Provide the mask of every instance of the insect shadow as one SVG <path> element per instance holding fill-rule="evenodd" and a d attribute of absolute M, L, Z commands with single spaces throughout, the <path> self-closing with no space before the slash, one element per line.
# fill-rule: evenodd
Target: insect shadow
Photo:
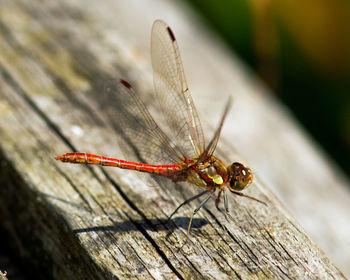
<path fill-rule="evenodd" d="M 80 234 L 78 233 L 99 232 L 124 232 L 139 231 L 141 227 L 142 230 L 161 231 L 169 231 L 167 237 L 171 235 L 176 229 L 180 228 L 187 229 L 189 222 L 189 217 L 174 217 L 169 220 L 166 218 L 162 219 L 138 220 L 132 220 L 121 222 L 115 222 L 114 225 L 108 226 L 97 226 L 75 229 L 74 228 L 73 233 Z M 78 204 L 73 203 L 55 196 L 47 194 L 42 192 L 37 192 L 42 196 L 50 198 L 70 205 L 78 208 L 88 210 Z M 208 222 L 206 219 L 198 218 L 193 218 L 192 223 L 192 229 L 198 229 L 208 224 Z"/>
<path fill-rule="evenodd" d="M 139 231 L 141 226 L 142 230 L 161 231 L 169 231 L 169 236 L 175 229 L 182 228 L 187 230 L 189 221 L 189 217 L 174 217 L 168 223 L 168 219 L 162 219 L 140 220 L 133 220 L 121 222 L 117 222 L 110 226 L 97 226 L 77 229 L 73 230 L 73 233 L 82 233 L 103 231 L 118 232 L 122 232 Z M 192 228 L 200 228 L 208 224 L 207 220 L 200 218 L 194 218 L 192 221 Z"/>

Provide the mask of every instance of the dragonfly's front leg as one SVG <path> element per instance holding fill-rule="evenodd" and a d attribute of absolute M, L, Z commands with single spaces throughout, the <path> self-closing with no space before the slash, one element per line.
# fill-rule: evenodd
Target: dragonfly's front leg
<path fill-rule="evenodd" d="M 225 191 L 224 196 L 224 201 L 225 209 L 224 207 L 225 211 L 225 217 L 228 222 L 228 218 L 230 218 L 232 222 L 233 221 L 234 223 L 234 220 L 232 216 L 230 215 L 230 211 L 228 203 L 227 193 Z"/>
<path fill-rule="evenodd" d="M 222 191 L 221 189 L 218 193 L 218 195 L 215 201 L 215 205 L 217 209 L 221 212 L 220 207 L 219 209 L 219 205 L 221 201 L 220 197 L 222 192 Z"/>

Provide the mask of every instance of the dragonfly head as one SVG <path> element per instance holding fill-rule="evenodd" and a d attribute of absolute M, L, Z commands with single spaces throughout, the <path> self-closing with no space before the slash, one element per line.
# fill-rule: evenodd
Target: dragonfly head
<path fill-rule="evenodd" d="M 241 163 L 235 162 L 228 168 L 230 175 L 230 187 L 232 190 L 241 191 L 249 186 L 249 185 L 253 180 L 253 175 L 251 169 L 248 167 L 243 166 Z"/>

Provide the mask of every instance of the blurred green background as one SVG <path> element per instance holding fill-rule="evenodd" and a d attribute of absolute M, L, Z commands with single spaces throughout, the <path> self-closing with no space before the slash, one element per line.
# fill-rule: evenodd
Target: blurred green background
<path fill-rule="evenodd" d="M 346 173 L 350 176 L 350 0 L 307 0 L 303 1 L 293 0 L 231 0 L 213 1 L 187 0 L 207 22 L 234 50 L 272 89 L 275 94 L 293 111 L 295 115 L 311 134 L 338 163 Z"/>

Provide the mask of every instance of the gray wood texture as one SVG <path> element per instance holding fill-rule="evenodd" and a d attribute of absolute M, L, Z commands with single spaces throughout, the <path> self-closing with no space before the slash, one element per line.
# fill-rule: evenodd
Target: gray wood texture
<path fill-rule="evenodd" d="M 0 14 L 0 211 L 2 228 L 12 237 L 14 250 L 43 275 L 61 279 L 329 279 L 344 279 L 344 275 L 302 228 L 301 223 L 328 254 L 338 252 L 331 257 L 346 270 L 344 259 L 349 255 L 349 212 L 350 198 L 347 181 L 334 165 L 297 125 L 290 113 L 270 96 L 266 88 L 206 30 L 185 6 L 165 1 L 48 1 L 38 2 L 2 0 Z M 266 201 L 266 206 L 244 198 L 230 196 L 230 209 L 236 223 L 227 221 L 211 201 L 196 215 L 189 242 L 179 251 L 185 239 L 188 217 L 199 202 L 195 201 L 181 209 L 169 223 L 165 223 L 167 217 L 183 200 L 200 191 L 195 186 L 175 184 L 167 180 L 120 169 L 69 165 L 55 161 L 55 156 L 72 151 L 88 152 L 122 157 L 135 153 L 101 108 L 99 101 L 105 98 L 103 90 L 107 80 L 122 78 L 131 82 L 152 112 L 157 113 L 157 106 L 152 96 L 152 72 L 149 53 L 151 24 L 156 18 L 162 18 L 171 26 L 177 38 L 190 88 L 208 138 L 213 134 L 229 94 L 234 97 L 234 105 L 225 124 L 217 153 L 227 161 L 242 161 L 251 166 L 255 173 L 254 183 L 245 193 Z M 288 206 L 284 206 L 276 195 Z"/>

